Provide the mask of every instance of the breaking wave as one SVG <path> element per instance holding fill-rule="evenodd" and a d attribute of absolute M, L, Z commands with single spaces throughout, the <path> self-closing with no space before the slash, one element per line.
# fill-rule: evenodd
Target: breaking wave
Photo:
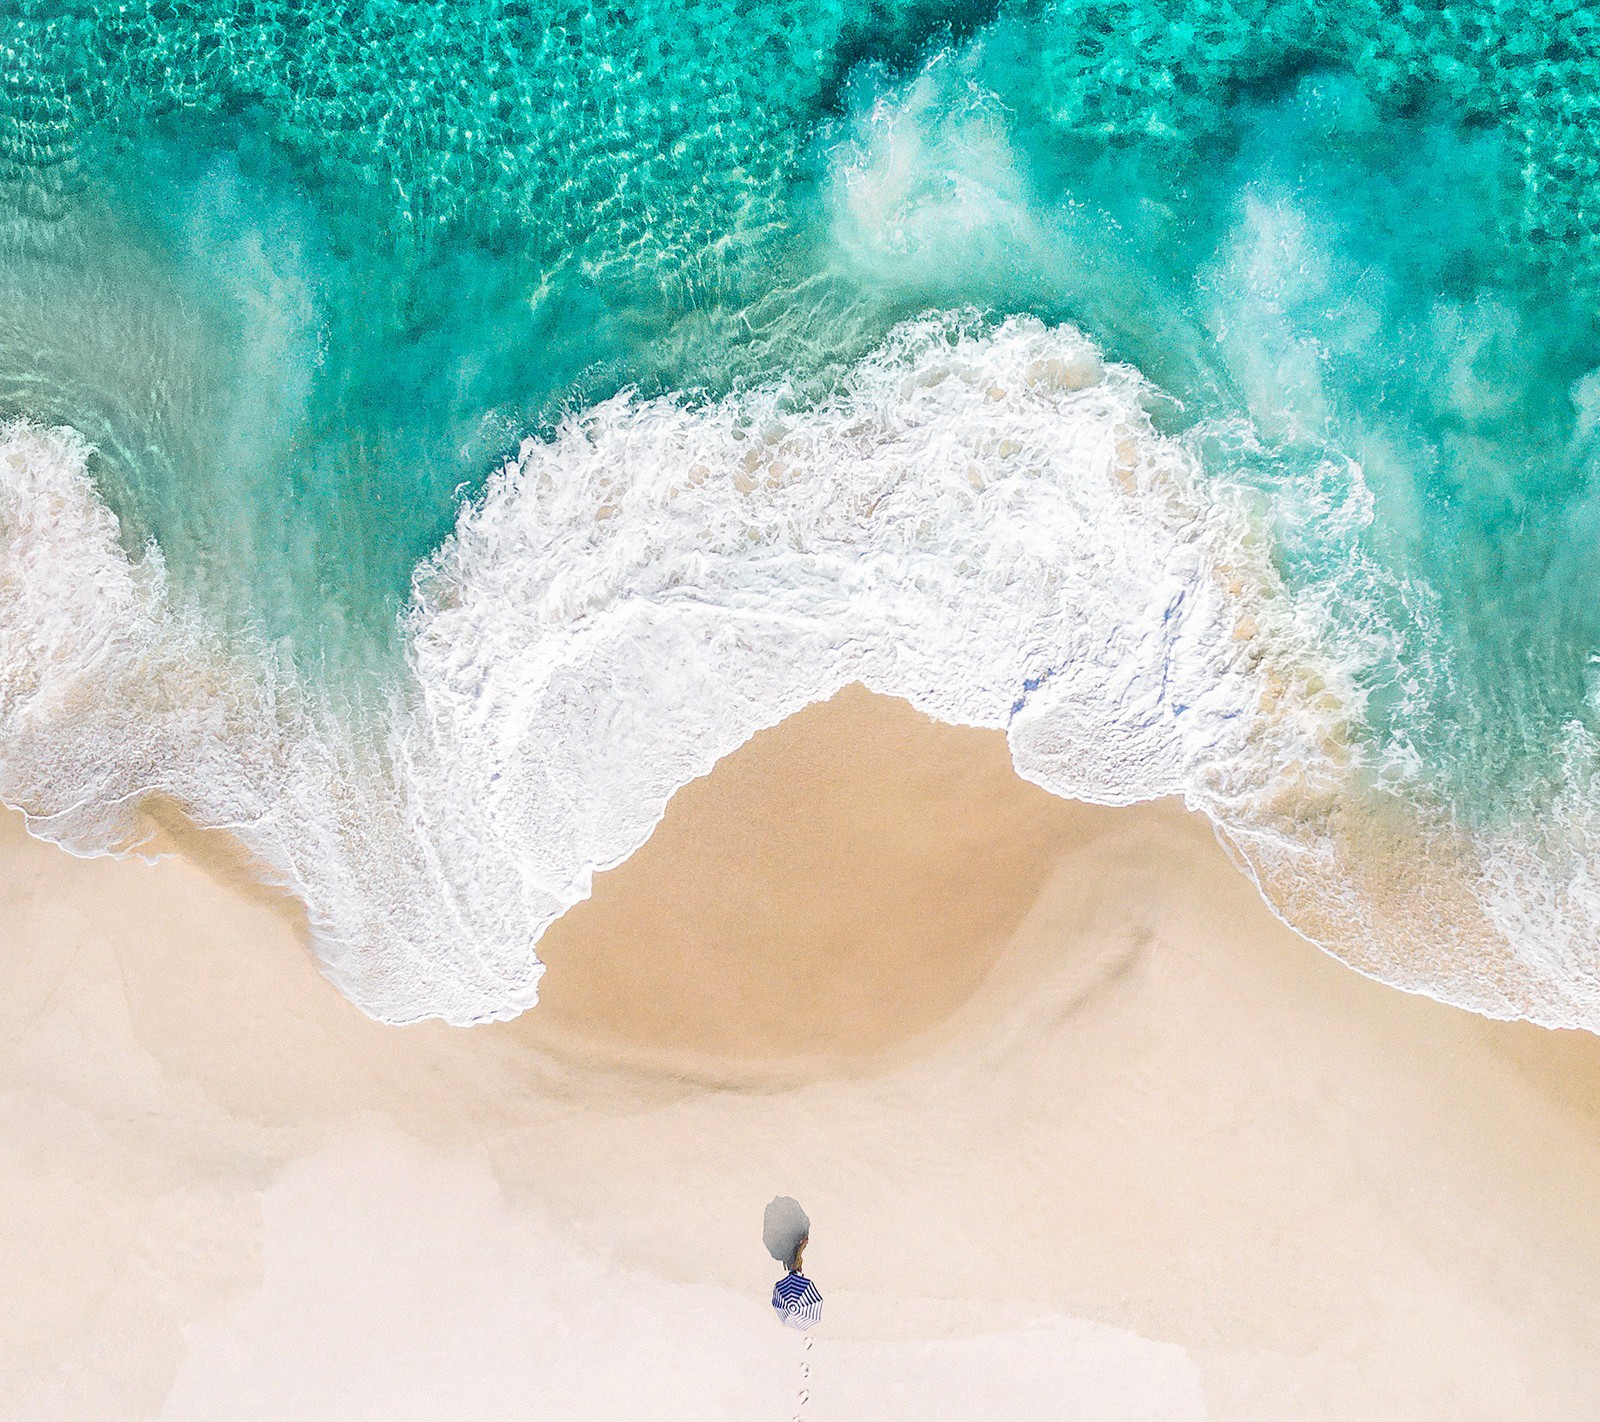
<path fill-rule="evenodd" d="M 1468 830 L 1368 750 L 1362 735 L 1364 648 L 1335 635 L 1323 596 L 1283 584 L 1260 499 L 1151 423 L 1149 385 L 1070 328 L 954 315 L 906 323 L 819 403 L 775 385 L 713 401 L 621 395 L 567 418 L 548 440 L 528 440 L 417 573 L 404 621 L 406 674 L 374 707 L 334 703 L 271 647 L 224 637 L 171 591 L 156 547 L 129 550 L 90 480 L 88 447 L 69 431 L 13 423 L 0 439 L 0 798 L 26 811 L 32 830 L 81 853 L 129 850 L 147 833 L 139 805 L 153 795 L 175 799 L 201 824 L 226 828 L 307 905 L 324 971 L 360 1006 L 385 1021 L 502 1019 L 536 1002 L 541 932 L 647 838 L 672 793 L 758 731 L 857 680 L 948 722 L 1005 729 L 1018 773 L 1059 795 L 1115 805 L 1175 794 L 1207 815 L 1283 917 L 1331 951 L 1377 978 L 1491 1014 L 1600 1028 L 1593 946 L 1600 937 L 1593 747 L 1573 728 L 1564 811 L 1532 834 Z"/>

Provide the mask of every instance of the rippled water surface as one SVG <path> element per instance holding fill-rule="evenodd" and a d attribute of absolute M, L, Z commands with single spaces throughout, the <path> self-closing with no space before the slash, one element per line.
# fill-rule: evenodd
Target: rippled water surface
<path fill-rule="evenodd" d="M 1273 653 L 1206 654 L 1217 687 L 1248 684 L 1259 715 L 1282 699 L 1272 656 L 1309 659 L 1328 706 L 1314 751 L 1347 780 L 1331 801 L 1319 790 L 1202 791 L 1199 750 L 1173 783 L 1238 833 L 1306 846 L 1337 841 L 1351 794 L 1446 857 L 1495 927 L 1447 933 L 1423 973 L 1404 966 L 1373 912 L 1346 907 L 1330 945 L 1386 976 L 1485 1005 L 1485 962 L 1513 955 L 1583 997 L 1600 906 L 1600 503 L 1594 483 L 1600 396 L 1600 12 L 1575 4 L 788 4 L 163 4 L 21 4 L 0 25 L 0 417 L 73 428 L 94 448 L 83 468 L 124 558 L 159 570 L 161 607 L 270 666 L 274 724 L 308 702 L 388 708 L 431 694 L 418 659 L 443 586 L 474 587 L 505 546 L 483 543 L 504 489 L 487 483 L 534 436 L 541 481 L 585 506 L 517 486 L 542 523 L 491 582 L 506 605 L 587 578 L 583 558 L 618 559 L 608 590 L 497 632 L 500 665 L 527 653 L 531 683 L 553 696 L 551 633 L 691 603 L 709 566 L 665 507 L 639 522 L 636 544 L 590 547 L 590 522 L 658 480 L 800 480 L 830 496 L 752 520 L 740 556 L 813 617 L 876 557 L 900 559 L 887 589 L 921 588 L 918 562 L 860 520 L 833 534 L 856 553 L 784 583 L 777 554 L 878 476 L 847 435 L 871 421 L 885 450 L 926 418 L 932 470 L 962 435 L 913 408 L 894 359 L 933 385 L 950 376 L 900 323 L 933 320 L 969 388 L 1082 355 L 1079 343 L 1008 366 L 1006 317 L 1074 328 L 1139 375 L 1116 439 L 1164 440 L 1197 510 L 1226 509 L 1263 571 L 1244 576 L 1208 542 L 1195 566 L 1220 587 L 1271 585 L 1230 636 L 1273 624 Z M 45 814 L 158 788 L 223 819 L 175 770 L 199 710 L 179 730 L 147 717 L 125 776 L 43 792 L 17 751 L 7 795 Z M 659 469 L 620 446 L 599 484 L 557 426 L 580 414 L 600 447 L 620 391 L 677 430 L 747 419 L 755 463 L 715 433 L 666 437 Z M 1044 515 L 981 552 L 984 599 L 1027 603 L 1035 578 L 1073 580 L 1069 524 Z M 950 713 L 1003 725 L 1083 663 L 1066 632 L 993 677 L 994 712 L 950 695 Z M 1077 437 L 1046 435 L 1031 405 L 968 459 L 974 488 L 1001 489 L 1010 444 L 1060 473 Z M 483 695 L 484 678 L 452 685 L 449 715 L 506 716 L 504 754 L 533 730 Z M 976 518 L 917 485 L 948 561 Z M 595 860 L 569 825 L 577 879 L 523 864 L 559 908 Z M 31 567 L 21 506 L 43 487 L 19 474 L 8 525 L 15 566 Z M 1146 712 L 1182 740 L 1197 712 L 1161 687 Z M 596 793 L 593 767 L 525 790 L 531 801 Z M 259 824 L 282 812 L 280 790 L 256 786 L 233 818 Z M 373 776 L 402 798 L 411 761 L 387 742 Z M 15 719 L 48 679 L 33 671 L 0 704 Z M 315 901 L 297 850 L 268 851 Z M 615 695 L 675 701 L 640 673 Z M 645 546 L 674 568 L 659 586 L 641 572 Z M 890 616 L 872 633 L 893 643 L 921 636 Z M 209 741 L 243 757 L 237 729 L 211 728 Z M 457 907 L 474 893 L 442 868 Z M 352 867 L 334 897 L 364 893 Z"/>

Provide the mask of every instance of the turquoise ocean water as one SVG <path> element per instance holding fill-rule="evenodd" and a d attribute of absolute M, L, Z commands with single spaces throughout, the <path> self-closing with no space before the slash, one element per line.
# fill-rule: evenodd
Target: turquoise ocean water
<path fill-rule="evenodd" d="M 1597 1024 L 1592 949 L 1600 863 L 1600 491 L 1600 9 L 1565 3 L 759 3 L 546 4 L 25 3 L 0 21 L 0 417 L 75 430 L 93 447 L 84 468 L 130 562 L 161 560 L 165 603 L 274 668 L 273 715 L 383 717 L 416 693 L 414 586 L 507 459 L 617 395 L 713 413 L 748 399 L 783 421 L 864 401 L 860 372 L 928 312 L 951 312 L 943 341 L 978 340 L 1012 316 L 1082 331 L 1107 360 L 1139 371 L 1141 416 L 1254 531 L 1282 618 L 1338 676 L 1340 773 L 1409 844 L 1397 860 L 1454 865 L 1494 927 L 1448 935 L 1417 969 L 1369 909 L 1345 909 L 1337 933 L 1249 853 L 1244 819 L 1234 839 L 1289 918 L 1379 975 L 1487 1008 Z M 46 820 L 91 798 L 174 792 L 205 818 L 205 796 L 147 748 L 138 766 L 85 787 L 35 783 L 19 750 L 6 796 Z M 69 705 L 31 672 L 0 703 L 19 736 Z M 997 693 L 1012 715 L 1065 664 L 1058 648 Z M 1499 989 L 1495 963 L 1521 953 L 1551 994 Z M 1320 802 L 1289 816 L 1322 845 L 1350 818 Z M 244 762 L 265 753 L 223 716 L 207 742 Z M 440 809 L 406 852 L 433 863 L 448 812 Z M 693 592 L 691 571 L 667 594 L 625 589 L 617 596 L 664 608 Z M 406 757 L 390 748 L 375 775 L 403 800 Z M 456 1017 L 510 1010 L 527 996 L 510 990 Z M 475 892 L 444 866 L 442 894 L 458 907 Z M 275 855 L 318 906 L 293 849 Z M 1317 861 L 1359 896 L 1362 875 Z M 545 563 L 583 552 L 556 539 Z"/>

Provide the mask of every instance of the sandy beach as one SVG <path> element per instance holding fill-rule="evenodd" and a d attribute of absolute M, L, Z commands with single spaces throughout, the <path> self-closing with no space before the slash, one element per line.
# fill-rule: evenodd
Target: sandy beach
<path fill-rule="evenodd" d="M 1171 802 L 1114 810 L 1057 801 L 1015 778 L 1000 734 L 936 726 L 907 707 L 854 689 L 757 737 L 675 798 L 651 841 L 548 934 L 542 1006 L 514 1022 L 473 1029 L 383 1026 L 362 1016 L 317 973 L 296 905 L 254 885 L 231 843 L 159 810 L 161 860 L 76 860 L 5 819 L 0 845 L 0 1279 L 0 1417 L 39 1422 L 523 1419 L 1149 1419 L 1590 1419 L 1600 1370 L 1600 1039 L 1476 1017 L 1369 982 L 1279 924 L 1200 819 Z M 778 1193 L 797 1197 L 814 1222 L 806 1264 L 827 1302 L 811 1348 L 772 1321 L 761 1212 Z"/>

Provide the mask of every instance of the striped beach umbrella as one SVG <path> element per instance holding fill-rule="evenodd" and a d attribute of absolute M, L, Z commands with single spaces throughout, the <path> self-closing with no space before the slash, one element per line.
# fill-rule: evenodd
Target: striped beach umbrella
<path fill-rule="evenodd" d="M 773 1291 L 772 1304 L 784 1326 L 802 1330 L 811 1329 L 820 1319 L 822 1298 L 812 1281 L 796 1271 L 792 1271 L 777 1281 Z"/>

